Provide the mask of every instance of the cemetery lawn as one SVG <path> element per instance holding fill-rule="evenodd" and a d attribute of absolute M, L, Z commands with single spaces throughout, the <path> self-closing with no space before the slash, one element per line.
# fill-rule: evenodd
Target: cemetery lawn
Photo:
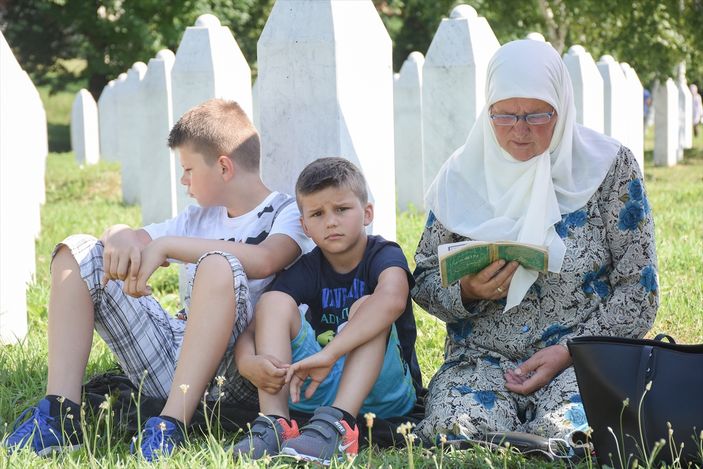
<path fill-rule="evenodd" d="M 102 163 L 91 167 L 78 168 L 71 153 L 51 154 L 47 159 L 47 197 L 42 212 L 42 233 L 36 244 L 37 273 L 35 282 L 28 290 L 29 334 L 21 345 L 0 347 L 0 439 L 10 432 L 15 417 L 27 406 L 33 404 L 44 395 L 47 366 L 47 312 L 50 254 L 55 244 L 71 233 L 84 232 L 99 236 L 107 225 L 118 223 L 140 226 L 139 208 L 121 204 L 118 165 Z M 651 336 L 664 331 L 683 343 L 703 343 L 703 237 L 700 231 L 703 219 L 703 136 L 699 136 L 694 150 L 687 152 L 684 163 L 674 168 L 656 168 L 651 166 L 651 152 L 647 153 L 646 186 L 655 219 L 659 269 L 661 306 Z M 72 454 L 41 459 L 24 451 L 11 455 L 0 452 L 0 469 L 12 467 L 144 467 L 147 463 L 129 455 L 130 436 L 117 429 L 108 429 L 104 419 L 86 426 L 87 443 L 84 448 Z M 501 455 L 488 453 L 481 449 L 444 454 L 415 449 L 410 457 L 407 449 L 389 450 L 364 450 L 355 461 L 343 466 L 443 467 L 563 467 L 559 465 L 529 460 L 510 454 Z M 156 465 L 171 467 L 234 466 L 234 462 L 226 449 L 238 435 L 227 434 L 222 442 L 213 438 L 196 438 L 166 462 Z M 444 331 L 442 323 L 416 307 L 418 330 L 417 351 L 426 384 L 441 363 Z M 412 270 L 414 264 L 412 257 L 424 224 L 424 215 L 414 212 L 398 214 L 398 239 L 406 254 Z M 178 309 L 177 272 L 174 266 L 158 271 L 150 282 L 155 292 L 170 311 Z M 105 344 L 96 335 L 86 377 L 111 369 L 115 363 Z M 268 461 L 273 466 L 285 466 L 286 460 Z"/>

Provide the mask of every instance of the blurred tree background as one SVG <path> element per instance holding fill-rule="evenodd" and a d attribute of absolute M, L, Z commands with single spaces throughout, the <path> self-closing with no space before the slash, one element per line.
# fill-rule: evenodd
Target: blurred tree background
<path fill-rule="evenodd" d="M 54 92 L 63 89 L 69 84 L 83 79 L 96 99 L 106 82 L 128 69 L 138 60 L 146 61 L 164 47 L 175 51 L 185 28 L 191 25 L 200 14 L 212 13 L 232 30 L 245 56 L 255 71 L 256 65 L 256 42 L 275 0 L 0 0 L 0 28 L 21 64 L 37 84 L 49 85 Z M 409 53 L 415 50 L 425 53 L 442 19 L 459 3 L 469 4 L 487 19 L 501 43 L 523 37 L 530 32 L 540 32 L 562 53 L 573 44 L 582 44 L 596 60 L 603 54 L 613 55 L 617 60 L 630 63 L 636 70 L 645 86 L 657 77 L 674 76 L 674 67 L 683 60 L 687 63 L 689 81 L 701 83 L 703 70 L 703 0 L 511 0 L 505 1 L 471 0 L 372 0 L 394 41 L 394 69 L 398 70 Z M 85 66 L 76 68 L 69 59 L 84 59 Z"/>

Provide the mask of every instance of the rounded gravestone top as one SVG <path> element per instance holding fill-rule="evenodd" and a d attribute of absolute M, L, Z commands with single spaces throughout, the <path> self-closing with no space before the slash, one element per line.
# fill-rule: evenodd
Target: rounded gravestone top
<path fill-rule="evenodd" d="M 199 16 L 196 21 L 195 24 L 196 27 L 201 27 L 210 28 L 222 26 L 219 20 L 215 15 L 207 13 L 209 14 L 204 14 Z"/>
<path fill-rule="evenodd" d="M 526 35 L 526 39 L 543 42 L 546 42 L 546 40 L 542 33 L 536 32 L 531 32 Z"/>
<path fill-rule="evenodd" d="M 408 60 L 415 63 L 423 63 L 424 61 L 424 56 L 421 52 L 417 51 L 412 51 L 408 56 L 407 60 Z"/>
<path fill-rule="evenodd" d="M 599 61 L 600 63 L 609 64 L 613 64 L 617 63 L 613 57 L 611 55 L 607 54 L 602 56 L 601 57 Z"/>
<path fill-rule="evenodd" d="M 111 80 L 107 83 L 106 88 L 114 88 L 115 84 L 115 79 Z"/>
<path fill-rule="evenodd" d="M 476 18 L 478 15 L 476 11 L 472 6 L 464 4 L 460 4 L 453 8 L 450 14 L 450 19 L 461 19 Z"/>
<path fill-rule="evenodd" d="M 569 48 L 568 53 L 569 55 L 573 55 L 578 56 L 587 54 L 586 53 L 586 49 L 581 45 L 574 45 Z"/>
<path fill-rule="evenodd" d="M 117 80 L 118 82 L 122 82 L 126 80 L 127 78 L 127 73 L 123 73 L 125 72 L 119 74 Z"/>
<path fill-rule="evenodd" d="M 175 54 L 169 49 L 162 49 L 157 53 L 156 58 L 163 61 L 167 63 L 173 63 L 175 60 Z"/>
<path fill-rule="evenodd" d="M 139 61 L 134 63 L 131 69 L 132 70 L 139 73 L 143 75 L 146 71 L 147 69 L 147 65 L 143 62 Z"/>

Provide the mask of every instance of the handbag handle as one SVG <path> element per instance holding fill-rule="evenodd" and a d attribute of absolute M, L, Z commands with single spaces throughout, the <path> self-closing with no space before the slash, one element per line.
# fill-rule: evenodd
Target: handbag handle
<path fill-rule="evenodd" d="M 667 343 L 668 342 L 672 344 L 676 344 L 675 340 L 669 335 L 664 333 L 658 333 L 654 339 L 656 341 L 664 341 L 664 339 L 667 339 Z"/>

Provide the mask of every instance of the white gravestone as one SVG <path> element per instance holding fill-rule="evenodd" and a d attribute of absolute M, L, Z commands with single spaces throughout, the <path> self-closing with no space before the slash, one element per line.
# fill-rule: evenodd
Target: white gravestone
<path fill-rule="evenodd" d="M 577 114 L 576 121 L 583 125 L 599 132 L 604 132 L 604 101 L 603 80 L 591 55 L 580 45 L 572 45 L 563 57 L 573 84 L 574 97 Z"/>
<path fill-rule="evenodd" d="M 103 89 L 97 102 L 98 116 L 100 156 L 103 161 L 117 161 L 117 141 L 116 128 L 117 122 L 115 96 L 115 88 L 116 80 L 111 80 Z"/>
<path fill-rule="evenodd" d="M 422 104 L 421 100 L 422 72 L 424 57 L 420 52 L 415 51 L 410 54 L 403 64 L 394 82 L 395 172 L 396 181 L 397 203 L 400 210 L 407 210 L 411 205 L 416 209 L 422 210 L 424 206 L 422 145 Z"/>
<path fill-rule="evenodd" d="M 141 175 L 149 175 L 141 178 L 141 202 L 142 224 L 144 225 L 169 219 L 176 215 L 176 191 L 178 183 L 173 152 L 167 145 L 168 136 L 172 126 L 171 73 L 175 57 L 172 51 L 166 49 L 159 51 L 156 57 L 150 60 L 141 87 L 142 94 L 149 103 L 144 109 L 144 136 L 142 143 Z"/>
<path fill-rule="evenodd" d="M 536 41 L 543 42 L 547 42 L 545 38 L 542 33 L 536 32 L 531 32 L 526 35 L 526 39 L 534 40 Z"/>
<path fill-rule="evenodd" d="M 632 151 L 634 156 L 640 167 L 641 172 L 644 174 L 644 120 L 643 97 L 643 87 L 635 70 L 628 64 L 622 61 L 621 66 L 627 82 L 627 117 L 626 121 L 628 137 L 625 145 Z"/>
<path fill-rule="evenodd" d="M 693 146 L 693 124 L 692 120 L 693 108 L 693 98 L 686 80 L 684 64 L 680 64 L 678 68 L 678 73 L 676 83 L 678 89 L 679 101 L 678 105 L 679 111 L 679 147 L 677 155 L 678 161 L 683 161 L 684 149 L 691 149 Z"/>
<path fill-rule="evenodd" d="M 655 87 L 654 96 L 654 101 L 656 105 L 655 112 L 655 130 L 654 163 L 660 166 L 674 166 L 677 162 L 677 151 L 679 144 L 679 107 L 678 90 L 673 80 L 669 77 L 664 84 L 660 83 Z"/>
<path fill-rule="evenodd" d="M 623 144 L 627 146 L 629 139 L 628 127 L 632 117 L 629 110 L 630 98 L 630 91 L 628 87 L 628 83 L 624 73 L 619 63 L 611 55 L 605 55 L 600 58 L 597 66 L 603 80 L 604 90 L 604 133 L 614 138 Z"/>
<path fill-rule="evenodd" d="M 266 184 L 273 189 L 293 193 L 298 174 L 310 162 L 320 157 L 341 156 L 356 164 L 366 177 L 370 200 L 376 205 L 372 231 L 392 240 L 396 239 L 393 124 L 393 84 L 391 40 L 371 0 L 345 1 L 323 0 L 278 0 L 274 6 L 258 42 L 258 102 L 262 152 L 262 176 Z"/>
<path fill-rule="evenodd" d="M 75 96 L 72 108 L 70 127 L 71 146 L 75 156 L 76 160 L 79 165 L 98 163 L 100 154 L 99 143 L 98 110 L 94 99 L 88 90 L 82 88 Z"/>
<path fill-rule="evenodd" d="M 236 101 L 251 119 L 252 115 L 252 99 L 251 70 L 229 28 L 222 26 L 217 18 L 209 13 L 197 18 L 195 25 L 186 29 L 177 50 L 172 71 L 172 84 L 173 120 L 174 124 L 187 110 L 212 98 L 222 98 Z M 194 202 L 188 196 L 184 187 L 179 184 L 177 191 L 177 205 L 179 212 Z M 176 164 L 177 172 L 180 178 L 180 165 Z"/>
<path fill-rule="evenodd" d="M 121 162 L 125 156 L 124 155 L 126 148 L 125 144 L 126 126 L 128 107 L 124 98 L 127 73 L 124 72 L 119 74 L 115 82 L 113 94 L 114 108 L 113 108 L 115 124 L 113 129 L 114 135 L 114 147 L 115 161 Z"/>
<path fill-rule="evenodd" d="M 255 127 L 259 130 L 259 114 L 260 114 L 258 106 L 258 80 L 255 80 L 252 86 L 252 121 Z"/>
<path fill-rule="evenodd" d="M 478 16 L 475 9 L 467 5 L 459 5 L 452 10 L 450 18 L 442 20 L 426 54 L 423 70 L 422 100 L 423 104 L 423 185 L 424 191 L 428 188 L 442 165 L 454 151 L 464 143 L 472 126 L 485 104 L 485 85 L 488 62 L 500 45 L 496 37 L 485 18 Z"/>
<path fill-rule="evenodd" d="M 38 94 L 32 82 L 17 62 L 4 37 L 0 31 L 0 111 L 0 344 L 14 343 L 23 339 L 27 332 L 27 318 L 26 285 L 31 281 L 35 271 L 35 238 L 38 234 L 40 203 L 45 199 L 43 182 L 47 144 L 45 113 Z"/>
<path fill-rule="evenodd" d="M 17 90 L 22 96 L 23 104 L 22 108 L 26 114 L 25 118 L 27 123 L 23 126 L 24 134 L 25 150 L 28 157 L 25 161 L 25 171 L 29 172 L 30 178 L 28 184 L 23 187 L 23 192 L 28 199 L 32 199 L 32 207 L 43 204 L 45 200 L 45 181 L 46 159 L 48 155 L 48 138 L 46 114 L 41 98 L 31 79 L 27 73 L 22 71 L 24 78 L 22 91 Z M 31 208 L 25 218 L 31 228 L 35 238 L 39 237 L 41 229 L 40 211 Z M 33 261 L 30 270 L 33 276 L 35 270 Z"/>
<path fill-rule="evenodd" d="M 141 202 L 141 162 L 144 156 L 143 143 L 145 136 L 145 113 L 148 106 L 142 93 L 141 85 L 148 66 L 142 62 L 137 62 L 127 71 L 127 78 L 121 88 L 119 110 L 119 115 L 121 130 L 119 134 L 121 140 L 120 142 L 122 185 L 123 201 L 127 204 L 137 204 Z"/>

